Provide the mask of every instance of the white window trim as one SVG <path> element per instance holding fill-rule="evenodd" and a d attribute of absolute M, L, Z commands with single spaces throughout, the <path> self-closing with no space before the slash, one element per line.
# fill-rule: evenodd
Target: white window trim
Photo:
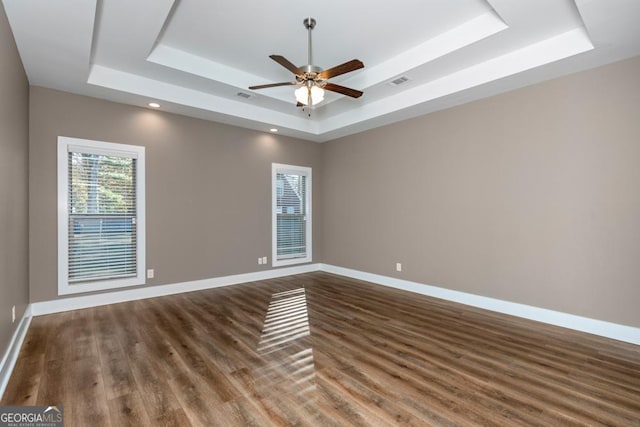
<path fill-rule="evenodd" d="M 276 267 L 292 265 L 312 262 L 312 249 L 313 245 L 312 238 L 312 168 L 306 167 L 275 163 L 272 165 L 272 188 L 271 186 L 272 197 L 272 266 Z M 303 174 L 307 176 L 306 206 L 307 206 L 306 234 L 307 240 L 306 244 L 307 248 L 307 256 L 303 258 L 296 258 L 281 260 L 277 260 L 277 193 L 276 185 L 277 177 L 277 173 L 282 173 Z"/>
<path fill-rule="evenodd" d="M 146 283 L 145 270 L 145 263 L 146 257 L 145 246 L 145 147 L 58 136 L 58 167 L 57 171 L 58 191 L 58 295 L 63 295 L 142 285 Z M 91 153 L 130 156 L 136 158 L 136 207 L 137 213 L 136 220 L 137 228 L 136 232 L 137 268 L 135 276 L 119 279 L 98 280 L 94 282 L 74 283 L 69 283 L 68 276 L 68 175 L 68 153 L 70 148 L 77 147 L 83 151 Z"/>

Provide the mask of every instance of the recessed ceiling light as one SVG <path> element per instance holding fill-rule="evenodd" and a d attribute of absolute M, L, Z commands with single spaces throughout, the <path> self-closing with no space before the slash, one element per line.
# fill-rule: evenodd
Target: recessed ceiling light
<path fill-rule="evenodd" d="M 269 130 L 269 131 L 274 133 L 278 132 L 278 129 L 276 128 L 272 128 L 270 129 Z"/>
<path fill-rule="evenodd" d="M 160 108 L 160 104 L 153 102 L 152 102 L 148 104 L 149 107 L 156 108 Z"/>

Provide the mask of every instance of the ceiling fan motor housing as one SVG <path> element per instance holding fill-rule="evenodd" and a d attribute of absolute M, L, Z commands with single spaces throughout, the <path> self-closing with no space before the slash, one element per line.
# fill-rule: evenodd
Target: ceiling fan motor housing
<path fill-rule="evenodd" d="M 308 64 L 308 65 L 300 67 L 301 74 L 302 73 L 314 73 L 318 74 L 323 71 L 321 67 L 310 64 Z"/>

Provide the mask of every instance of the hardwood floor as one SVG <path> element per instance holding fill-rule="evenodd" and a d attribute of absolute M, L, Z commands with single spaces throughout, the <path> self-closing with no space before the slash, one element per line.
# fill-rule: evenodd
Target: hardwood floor
<path fill-rule="evenodd" d="M 298 425 L 347 426 L 424 425 L 445 426 L 532 425 L 561 426 L 584 425 L 640 426 L 640 347 L 323 273 L 309 274 L 38 317 L 34 318 L 1 405 L 63 405 L 67 426 L 216 425 Z"/>

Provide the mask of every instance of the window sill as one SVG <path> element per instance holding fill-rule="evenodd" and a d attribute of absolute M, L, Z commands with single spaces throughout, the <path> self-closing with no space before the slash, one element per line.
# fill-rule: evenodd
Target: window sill
<path fill-rule="evenodd" d="M 278 267 L 287 266 L 312 262 L 312 258 L 309 256 L 302 258 L 295 258 L 279 260 L 276 260 L 272 262 L 272 267 Z"/>
<path fill-rule="evenodd" d="M 121 288 L 145 285 L 146 283 L 145 278 L 136 277 L 131 278 L 88 282 L 72 284 L 66 283 L 66 281 L 59 281 L 58 296 L 83 293 Z"/>

